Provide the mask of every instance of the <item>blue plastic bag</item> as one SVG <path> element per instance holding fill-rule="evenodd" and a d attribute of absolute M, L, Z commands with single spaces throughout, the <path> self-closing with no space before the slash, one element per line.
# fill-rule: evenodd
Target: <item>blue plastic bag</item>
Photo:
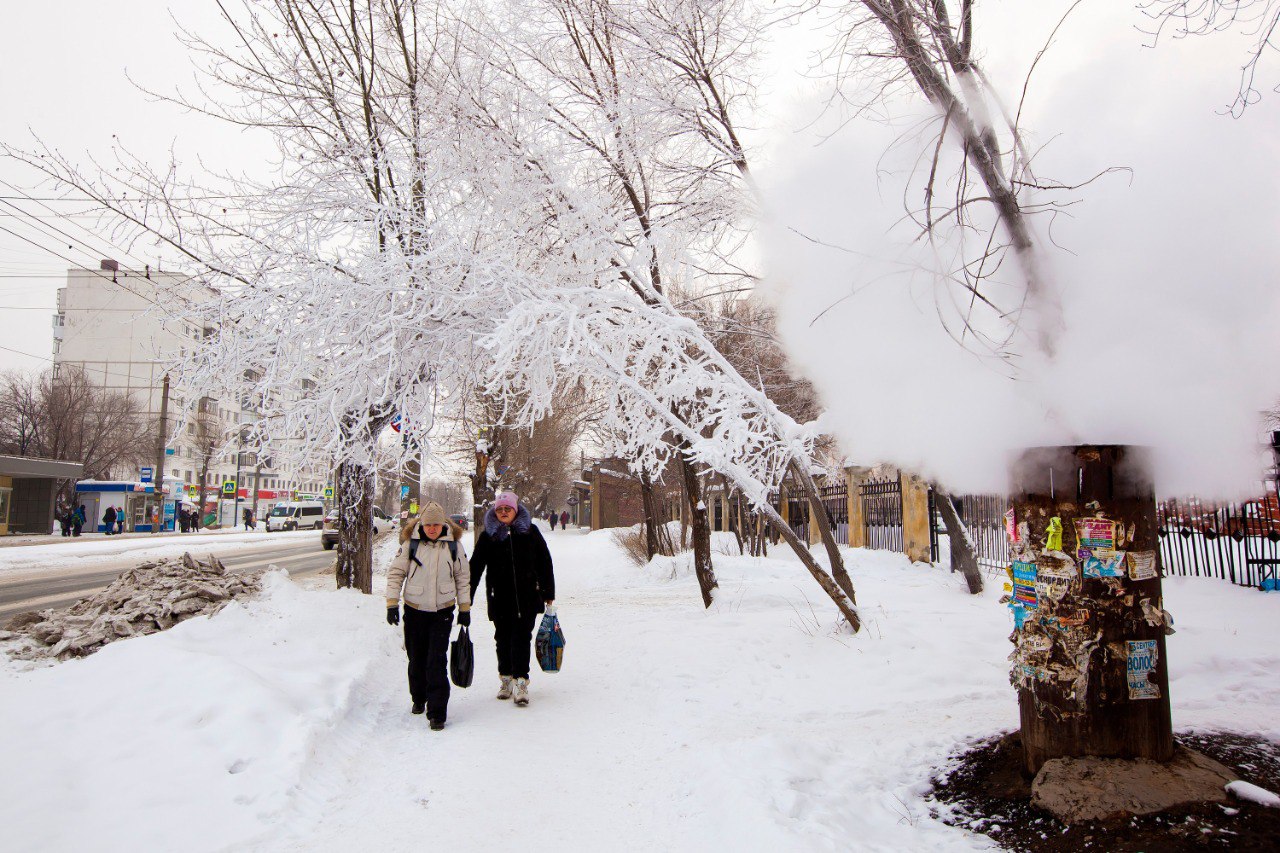
<path fill-rule="evenodd" d="M 554 673 L 560 670 L 562 663 L 565 640 L 554 607 L 550 607 L 544 615 L 535 638 L 535 649 L 540 667 L 545 672 Z"/>

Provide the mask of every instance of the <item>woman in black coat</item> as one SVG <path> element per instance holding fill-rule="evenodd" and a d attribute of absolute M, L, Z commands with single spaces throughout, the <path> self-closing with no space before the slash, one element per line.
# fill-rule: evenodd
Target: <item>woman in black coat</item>
<path fill-rule="evenodd" d="M 478 537 L 470 563 L 472 599 L 487 568 L 486 589 L 487 613 L 494 626 L 498 668 L 501 684 L 497 699 L 513 698 L 517 706 L 527 705 L 532 636 L 537 617 L 554 602 L 555 592 L 552 559 L 545 541 L 526 508 L 519 504 L 515 493 L 505 492 L 498 495 L 492 508 L 486 513 L 484 529 Z"/>

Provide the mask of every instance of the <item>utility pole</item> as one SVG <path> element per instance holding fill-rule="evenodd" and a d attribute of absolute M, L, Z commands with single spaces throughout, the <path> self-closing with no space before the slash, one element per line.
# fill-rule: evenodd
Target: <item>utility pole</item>
<path fill-rule="evenodd" d="M 233 505 L 233 514 L 230 527 L 234 528 L 239 518 L 240 489 L 241 475 L 241 467 L 244 443 L 243 438 L 243 424 L 237 423 L 238 441 L 236 459 L 235 490 Z"/>
<path fill-rule="evenodd" d="M 153 478 L 153 486 L 157 500 L 157 506 L 155 522 L 151 525 L 151 533 L 156 533 L 163 524 L 164 516 L 164 496 L 163 492 L 164 482 L 165 449 L 167 438 L 167 415 L 170 385 L 170 376 L 166 372 L 162 381 L 162 392 L 156 453 L 157 458 Z"/>

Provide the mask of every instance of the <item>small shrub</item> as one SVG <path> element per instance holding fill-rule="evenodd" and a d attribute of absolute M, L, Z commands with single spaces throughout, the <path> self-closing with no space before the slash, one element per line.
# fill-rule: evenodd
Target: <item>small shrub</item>
<path fill-rule="evenodd" d="M 638 567 L 644 567 L 649 562 L 643 530 L 643 525 L 636 525 L 631 527 L 614 529 L 611 533 L 612 538 L 619 546 L 628 560 Z"/>

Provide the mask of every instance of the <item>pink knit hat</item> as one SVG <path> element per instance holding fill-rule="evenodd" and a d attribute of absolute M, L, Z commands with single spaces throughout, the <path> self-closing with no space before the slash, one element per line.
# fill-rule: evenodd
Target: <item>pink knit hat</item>
<path fill-rule="evenodd" d="M 508 507 L 514 510 L 518 510 L 518 497 L 514 492 L 504 491 L 497 495 L 494 502 L 494 508 L 504 507 Z"/>

